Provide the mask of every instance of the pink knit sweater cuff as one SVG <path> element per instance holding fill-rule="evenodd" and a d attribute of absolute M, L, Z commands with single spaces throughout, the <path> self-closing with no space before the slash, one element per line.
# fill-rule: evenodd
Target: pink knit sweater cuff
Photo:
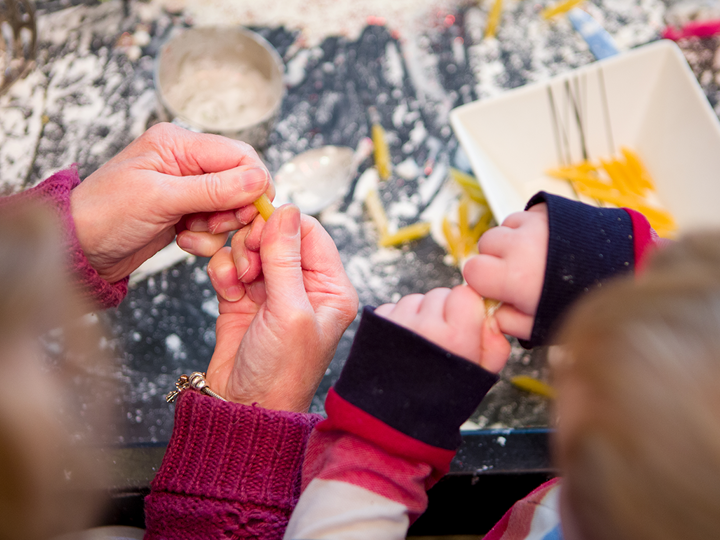
<path fill-rule="evenodd" d="M 75 226 L 71 213 L 70 200 L 70 193 L 80 182 L 77 166 L 73 165 L 69 168 L 58 172 L 35 187 L 14 195 L 0 199 L 0 207 L 8 208 L 21 207 L 27 204 L 37 203 L 48 206 L 56 215 L 62 230 L 62 239 L 67 247 L 69 276 L 82 297 L 93 302 L 103 308 L 116 307 L 127 294 L 128 278 L 112 284 L 102 279 L 86 258 L 77 238 Z"/>
<path fill-rule="evenodd" d="M 323 418 L 317 415 L 285 412 L 226 402 L 189 390 L 182 393 L 178 398 L 173 433 L 161 467 L 152 484 L 152 492 L 168 492 L 207 499 L 218 499 L 235 503 L 256 505 L 291 511 L 297 501 L 300 491 L 300 476 L 306 444 L 312 429 Z"/>

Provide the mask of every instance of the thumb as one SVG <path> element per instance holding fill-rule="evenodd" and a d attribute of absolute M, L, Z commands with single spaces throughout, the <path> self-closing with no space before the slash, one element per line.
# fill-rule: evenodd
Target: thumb
<path fill-rule="evenodd" d="M 301 215 L 299 209 L 293 205 L 284 205 L 274 211 L 263 228 L 260 249 L 260 255 L 266 290 L 268 307 L 273 311 L 287 307 L 290 302 L 296 304 L 298 300 L 307 299 L 304 285 L 301 262 L 301 236 L 300 231 Z"/>
<path fill-rule="evenodd" d="M 165 188 L 162 193 L 169 212 L 176 215 L 182 215 L 203 212 L 212 212 L 237 209 L 251 204 L 269 189 L 270 176 L 266 169 L 255 166 L 242 166 L 218 172 L 210 172 L 205 174 L 186 176 L 163 175 L 163 180 L 162 184 Z"/>
<path fill-rule="evenodd" d="M 504 367 L 508 359 L 511 352 L 511 346 L 500 330 L 497 321 L 494 316 L 489 316 L 484 319 L 482 327 L 482 347 L 480 365 L 487 370 L 493 373 L 499 373 Z"/>

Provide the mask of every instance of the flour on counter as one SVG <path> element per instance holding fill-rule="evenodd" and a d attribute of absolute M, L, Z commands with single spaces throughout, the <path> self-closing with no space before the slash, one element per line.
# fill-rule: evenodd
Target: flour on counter
<path fill-rule="evenodd" d="M 433 24 L 442 24 L 446 16 L 463 4 L 464 0 L 382 0 L 311 2 L 304 0 L 266 0 L 262 2 L 243 0 L 226 1 L 220 0 L 185 0 L 185 12 L 197 25 L 235 25 L 276 27 L 283 26 L 289 29 L 302 31 L 302 39 L 307 46 L 317 45 L 329 36 L 342 36 L 350 40 L 356 40 L 367 24 L 383 24 L 402 35 L 407 29 L 426 28 Z M 168 0 L 153 0 L 159 2 Z"/>

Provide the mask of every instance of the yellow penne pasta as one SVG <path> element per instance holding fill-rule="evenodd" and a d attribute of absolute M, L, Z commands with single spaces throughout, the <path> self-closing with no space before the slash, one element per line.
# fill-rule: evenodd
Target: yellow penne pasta
<path fill-rule="evenodd" d="M 613 186 L 623 195 L 628 195 L 632 192 L 628 187 L 622 171 L 618 167 L 616 162 L 601 160 L 601 163 L 603 168 L 610 178 Z"/>
<path fill-rule="evenodd" d="M 468 197 L 463 196 L 459 202 L 458 211 L 458 226 L 460 230 L 461 234 L 469 230 L 469 226 L 468 213 L 469 209 L 468 206 Z"/>
<path fill-rule="evenodd" d="M 389 247 L 416 240 L 425 237 L 430 233 L 431 227 L 430 223 L 420 222 L 402 228 L 392 234 L 387 234 L 381 237 L 379 244 L 382 247 Z"/>
<path fill-rule="evenodd" d="M 488 298 L 483 298 L 485 310 L 486 317 L 493 317 L 498 308 L 502 305 L 502 302 L 494 299 Z"/>
<path fill-rule="evenodd" d="M 629 168 L 633 170 L 636 178 L 638 178 L 641 186 L 649 190 L 655 191 L 654 183 L 639 157 L 634 151 L 626 147 L 621 147 L 621 151 Z"/>
<path fill-rule="evenodd" d="M 601 170 L 585 160 L 575 165 L 556 168 L 545 171 L 549 176 L 569 181 L 576 193 L 614 206 L 631 208 L 645 215 L 654 230 L 662 237 L 674 237 L 677 226 L 671 214 L 665 210 L 649 204 L 646 195 L 653 190 L 653 182 L 637 154 L 624 146 L 621 149 L 622 159 L 600 160 Z M 608 181 L 603 176 L 607 177 Z"/>
<path fill-rule="evenodd" d="M 365 203 L 366 207 L 371 218 L 377 227 L 378 233 L 381 238 L 387 234 L 388 228 L 388 221 L 382 203 L 376 190 L 370 190 L 366 196 Z"/>
<path fill-rule="evenodd" d="M 448 218 L 443 216 L 442 227 L 443 233 L 445 237 L 450 255 L 454 258 L 456 262 L 460 262 L 461 256 L 459 246 L 459 237 Z"/>
<path fill-rule="evenodd" d="M 490 38 L 496 35 L 499 24 L 502 11 L 503 0 L 495 0 L 492 8 L 488 16 L 488 20 L 485 34 L 485 38 Z"/>
<path fill-rule="evenodd" d="M 385 135 L 385 130 L 380 124 L 376 123 L 372 125 L 371 132 L 371 136 L 374 146 L 374 156 L 375 164 L 381 179 L 386 180 L 390 177 L 391 171 L 391 158 Z"/>
<path fill-rule="evenodd" d="M 643 203 L 639 203 L 634 207 L 629 207 L 634 209 L 643 214 L 648 220 L 654 228 L 673 230 L 677 228 L 676 222 L 670 213 L 662 209 L 651 207 Z"/>
<path fill-rule="evenodd" d="M 543 18 L 548 19 L 558 15 L 566 12 L 582 3 L 583 0 L 566 0 L 558 3 L 553 6 L 544 9 L 541 13 Z"/>
<path fill-rule="evenodd" d="M 265 221 L 267 221 L 274 211 L 275 209 L 267 195 L 263 193 L 254 203 L 256 208 Z"/>
<path fill-rule="evenodd" d="M 450 175 L 460 186 L 467 195 L 474 201 L 480 204 L 486 205 L 487 201 L 476 178 L 464 172 L 454 168 L 450 168 Z"/>
<path fill-rule="evenodd" d="M 470 232 L 474 244 L 476 244 L 484 232 L 490 228 L 490 223 L 492 219 L 492 214 L 487 208 L 485 212 Z"/>
<path fill-rule="evenodd" d="M 522 390 L 536 394 L 551 399 L 555 399 L 557 394 L 556 390 L 548 384 L 532 377 L 522 375 L 518 376 L 515 376 L 510 379 L 511 384 Z"/>

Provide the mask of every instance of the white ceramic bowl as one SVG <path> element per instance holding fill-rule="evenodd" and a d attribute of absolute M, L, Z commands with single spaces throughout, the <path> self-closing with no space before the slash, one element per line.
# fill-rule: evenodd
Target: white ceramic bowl
<path fill-rule="evenodd" d="M 496 218 L 500 222 L 513 212 L 521 211 L 527 201 L 535 192 L 543 190 L 571 197 L 572 192 L 565 182 L 551 180 L 544 173 L 547 169 L 583 159 L 583 146 L 590 159 L 611 157 L 624 145 L 638 153 L 655 181 L 660 203 L 673 214 L 681 232 L 695 228 L 720 225 L 720 212 L 716 209 L 720 196 L 720 123 L 678 47 L 670 41 L 659 41 L 542 82 L 512 90 L 497 97 L 468 104 L 453 110 L 450 115 L 453 128 L 472 165 Z"/>

